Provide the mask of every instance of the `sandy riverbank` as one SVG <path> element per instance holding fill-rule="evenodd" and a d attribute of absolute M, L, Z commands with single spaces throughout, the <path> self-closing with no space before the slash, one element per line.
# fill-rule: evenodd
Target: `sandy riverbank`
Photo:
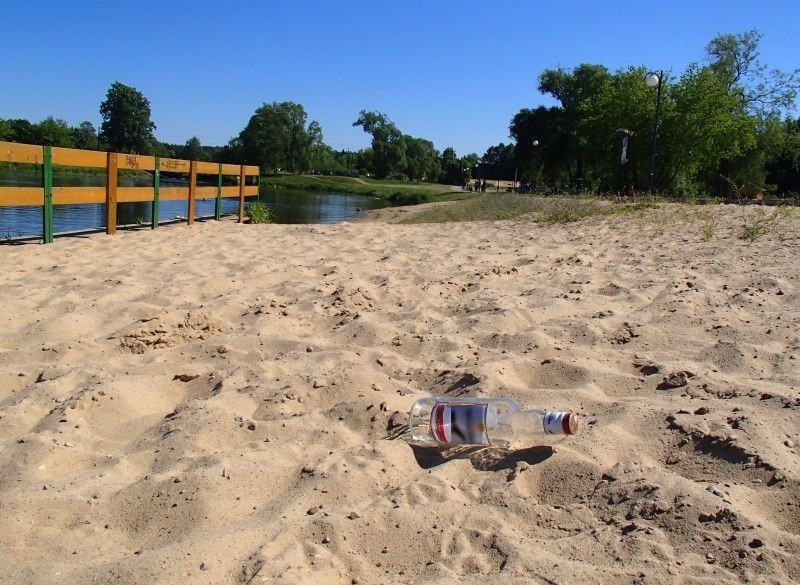
<path fill-rule="evenodd" d="M 545 228 L 523 222 L 398 225 L 376 220 L 321 226 L 239 225 L 229 221 L 59 239 L 52 245 L 0 246 L 0 583 L 684 583 L 800 583 L 800 218 L 780 217 L 754 243 L 736 237 L 748 211 L 726 205 L 699 210 L 671 205 L 642 213 Z M 577 410 L 585 424 L 576 437 L 545 438 L 519 452 L 484 451 L 446 462 L 384 437 L 419 396 L 462 392 L 514 398 L 523 406 Z"/>

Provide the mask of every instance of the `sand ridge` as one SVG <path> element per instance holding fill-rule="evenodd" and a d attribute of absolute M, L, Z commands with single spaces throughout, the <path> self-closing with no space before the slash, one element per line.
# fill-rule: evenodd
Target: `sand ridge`
<path fill-rule="evenodd" d="M 5 583 L 154 583 L 569 583 L 671 583 L 800 582 L 800 260 L 799 218 L 783 213 L 755 243 L 736 237 L 750 209 L 662 205 L 660 209 L 543 228 L 526 221 L 401 226 L 379 221 L 321 225 L 240 225 L 227 221 L 63 239 L 51 245 L 0 246 L 0 377 L 0 551 Z M 432 394 L 507 396 L 524 406 L 576 410 L 585 423 L 577 437 L 545 437 L 519 452 L 487 450 L 446 458 L 385 437 L 401 425 L 414 399 Z M 703 233 L 713 213 L 714 237 Z"/>

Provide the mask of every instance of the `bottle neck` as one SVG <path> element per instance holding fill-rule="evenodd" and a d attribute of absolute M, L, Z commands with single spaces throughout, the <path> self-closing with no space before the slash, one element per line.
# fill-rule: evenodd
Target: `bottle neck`
<path fill-rule="evenodd" d="M 528 425 L 537 432 L 544 432 L 545 434 L 562 435 L 572 435 L 576 433 L 578 429 L 578 419 L 574 412 L 563 411 L 527 410 L 522 411 Z"/>

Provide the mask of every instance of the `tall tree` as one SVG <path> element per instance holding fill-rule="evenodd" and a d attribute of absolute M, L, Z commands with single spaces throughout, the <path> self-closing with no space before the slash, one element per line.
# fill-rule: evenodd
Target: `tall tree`
<path fill-rule="evenodd" d="M 440 163 L 441 173 L 439 181 L 445 184 L 458 185 L 463 185 L 468 178 L 466 172 L 468 169 L 462 166 L 462 161 L 458 158 L 455 150 L 451 147 L 446 147 L 442 153 L 440 159 Z"/>
<path fill-rule="evenodd" d="M 182 157 L 189 160 L 206 160 L 204 154 L 200 140 L 195 136 L 186 141 L 181 153 Z"/>
<path fill-rule="evenodd" d="M 302 105 L 291 102 L 264 104 L 258 108 L 239 137 L 245 158 L 249 162 L 271 169 L 287 169 L 293 171 L 306 171 L 309 167 L 309 153 L 314 145 L 321 143 L 322 133 L 319 124 L 313 120 L 306 128 L 307 115 Z"/>
<path fill-rule="evenodd" d="M 560 118 L 559 140 L 570 153 L 575 162 L 574 174 L 568 164 L 567 169 L 571 179 L 585 183 L 597 159 L 599 145 L 594 141 L 600 138 L 585 127 L 586 117 L 581 113 L 595 108 L 595 103 L 601 93 L 610 82 L 611 76 L 605 66 L 593 64 L 581 64 L 570 72 L 561 68 L 544 71 L 539 78 L 539 91 L 554 96 L 561 104 L 562 114 Z M 586 168 L 587 163 L 591 168 Z"/>
<path fill-rule="evenodd" d="M 726 85 L 728 92 L 738 96 L 747 110 L 755 113 L 766 114 L 779 110 L 793 110 L 800 85 L 800 68 L 788 73 L 777 69 L 768 70 L 767 65 L 759 61 L 758 43 L 763 36 L 758 30 L 753 29 L 739 34 L 723 34 L 716 37 L 707 45 L 706 50 L 710 60 L 710 69 Z"/>
<path fill-rule="evenodd" d="M 406 146 L 403 135 L 397 127 L 383 113 L 362 110 L 352 126 L 361 126 L 365 132 L 372 135 L 372 146 L 373 164 L 378 178 L 386 178 L 394 173 L 403 172 L 406 166 Z"/>
<path fill-rule="evenodd" d="M 406 173 L 409 178 L 413 180 L 419 180 L 430 181 L 437 180 L 441 170 L 441 166 L 439 160 L 439 154 L 431 141 L 420 138 L 415 138 L 407 135 L 403 137 L 406 147 Z"/>
<path fill-rule="evenodd" d="M 95 128 L 92 123 L 88 121 L 83 121 L 78 127 L 72 128 L 72 138 L 75 148 L 84 149 L 98 149 L 98 138 Z"/>
<path fill-rule="evenodd" d="M 114 82 L 110 87 L 107 93 L 106 98 L 100 105 L 100 113 L 103 119 L 100 131 L 100 139 L 107 143 L 112 151 L 139 153 L 149 153 L 153 150 L 155 140 L 153 134 L 156 127 L 151 118 L 150 104 L 143 94 L 134 88 L 125 85 L 119 82 Z"/>
<path fill-rule="evenodd" d="M 573 137 L 571 133 L 565 130 L 563 111 L 559 106 L 548 108 L 541 106 L 534 110 L 524 109 L 517 113 L 512 120 L 509 129 L 509 136 L 516 140 L 515 151 L 516 163 L 524 177 L 538 183 L 542 177 L 550 184 L 569 183 L 568 171 L 571 158 L 570 145 Z"/>
<path fill-rule="evenodd" d="M 672 105 L 672 113 L 665 116 L 659 132 L 660 146 L 660 163 L 656 169 L 656 183 L 668 188 L 678 180 L 677 186 L 694 191 L 708 189 L 718 193 L 720 185 L 718 180 L 722 162 L 742 155 L 756 146 L 757 118 L 748 115 L 739 99 L 728 91 L 724 83 L 707 67 L 691 65 L 676 82 L 668 87 L 668 100 Z"/>

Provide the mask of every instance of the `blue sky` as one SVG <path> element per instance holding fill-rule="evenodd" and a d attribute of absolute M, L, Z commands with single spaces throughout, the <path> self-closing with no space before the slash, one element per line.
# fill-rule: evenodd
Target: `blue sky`
<path fill-rule="evenodd" d="M 223 145 L 240 131 L 263 102 L 293 101 L 303 105 L 310 119 L 320 122 L 325 142 L 338 150 L 368 147 L 371 138 L 352 125 L 361 109 L 383 111 L 404 133 L 431 140 L 440 151 L 451 145 L 460 156 L 508 141 L 508 122 L 521 109 L 554 103 L 537 92 L 537 77 L 545 68 L 572 67 L 584 62 L 602 64 L 613 70 L 636 64 L 680 74 L 690 62 L 704 62 L 704 46 L 718 33 L 740 33 L 756 27 L 764 36 L 760 44 L 761 59 L 771 67 L 790 71 L 800 66 L 800 8 L 795 0 L 700 0 L 591 2 L 578 0 L 556 2 L 451 0 L 259 2 L 196 0 L 192 2 L 55 2 L 33 0 L 9 2 L 3 9 L 0 42 L 3 66 L 0 78 L 0 118 L 25 118 L 35 122 L 51 114 L 75 126 L 86 119 L 100 128 L 99 106 L 114 80 L 135 87 L 150 100 L 158 140 L 180 144 L 196 134 L 205 145 Z"/>

